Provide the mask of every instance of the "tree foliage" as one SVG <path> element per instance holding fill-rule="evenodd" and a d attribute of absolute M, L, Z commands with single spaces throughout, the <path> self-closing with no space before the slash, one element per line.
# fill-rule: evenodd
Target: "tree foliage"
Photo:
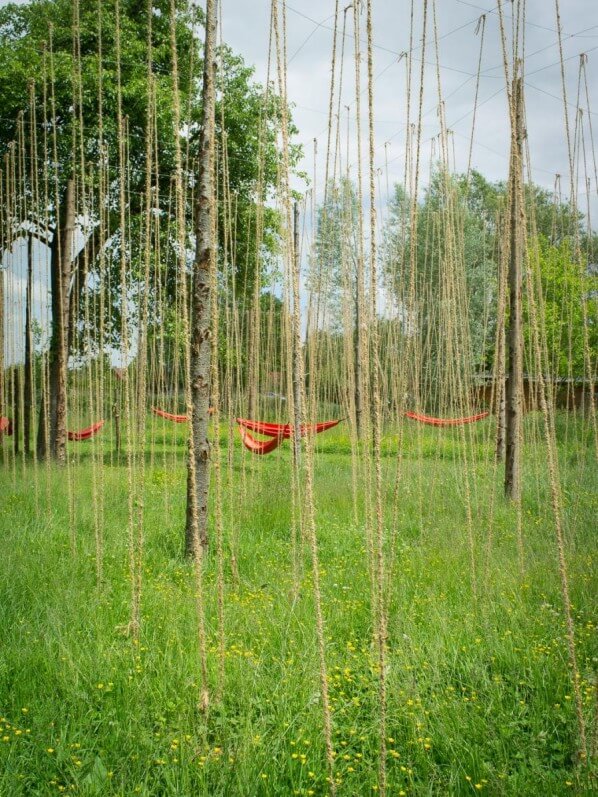
<path fill-rule="evenodd" d="M 590 367 L 595 367 L 598 357 L 598 276 L 591 267 L 576 262 L 573 243 L 570 238 L 564 238 L 557 244 L 551 244 L 545 236 L 539 236 L 529 249 L 530 271 L 535 271 L 541 288 L 541 301 L 537 303 L 540 312 L 538 320 L 539 330 L 546 342 L 548 375 L 553 378 L 582 378 L 587 375 L 588 357 Z M 533 351 L 532 324 L 529 301 L 524 297 L 525 320 L 525 344 L 529 352 Z"/>
<path fill-rule="evenodd" d="M 337 331 L 343 326 L 343 294 L 348 301 L 349 319 L 352 324 L 355 315 L 357 259 L 359 255 L 358 202 L 354 184 L 347 178 L 342 178 L 339 182 L 330 181 L 325 199 L 317 209 L 317 224 L 314 251 L 310 264 L 307 285 L 319 304 L 321 319 L 325 320 L 327 326 Z"/>
<path fill-rule="evenodd" d="M 34 80 L 38 138 L 38 181 L 43 186 L 44 161 L 50 185 L 47 203 L 42 196 L 36 215 L 55 226 L 57 214 L 56 192 L 60 203 L 68 177 L 74 174 L 90 195 L 97 195 L 101 159 L 107 171 L 105 228 L 110 239 L 100 242 L 97 208 L 87 208 L 87 218 L 78 218 L 89 245 L 89 277 L 86 286 L 92 297 L 109 284 L 104 327 L 110 344 L 117 347 L 121 330 L 119 283 L 120 247 L 125 245 L 119 228 L 118 85 L 115 0 L 80 0 L 78 26 L 72 0 L 33 0 L 24 4 L 11 3 L 0 9 L 0 94 L 3 98 L 4 123 L 0 131 L 0 155 L 17 137 L 17 117 L 23 112 L 26 132 L 30 126 L 29 83 Z M 175 141 L 178 133 L 185 154 L 184 181 L 192 188 L 196 169 L 197 140 L 201 111 L 198 88 L 202 67 L 201 36 L 195 33 L 203 23 L 203 12 L 194 4 L 180 1 L 177 8 L 176 37 L 182 129 L 175 131 L 169 0 L 152 0 L 150 20 L 147 3 L 136 0 L 120 0 L 120 19 L 122 112 L 126 124 L 128 244 L 126 253 L 130 298 L 135 306 L 139 301 L 146 243 L 143 236 L 150 84 L 148 80 L 148 34 L 151 21 L 151 70 L 155 96 L 154 147 L 160 162 L 153 164 L 152 184 L 159 190 L 153 213 L 162 220 L 152 254 L 155 270 L 164 288 L 163 300 L 174 304 L 177 287 L 176 270 L 166 264 L 175 260 L 176 236 L 171 181 L 175 166 Z M 224 261 L 223 243 L 228 227 L 235 227 L 234 248 L 227 251 L 227 275 L 235 280 L 237 300 L 249 301 L 257 274 L 263 281 L 278 247 L 279 214 L 267 204 L 277 185 L 279 160 L 278 135 L 282 106 L 276 94 L 254 81 L 253 70 L 225 44 L 217 52 L 217 102 L 216 117 L 218 148 L 220 265 Z M 193 211 L 187 190 L 186 220 L 189 261 L 193 250 Z M 103 245 L 105 257 L 103 282 L 99 277 L 97 256 Z M 150 302 L 150 322 L 161 323 L 156 305 Z M 100 326 L 97 315 L 92 318 L 89 332 L 93 335 Z M 296 163 L 300 150 L 292 145 L 290 162 Z M 224 183 L 231 199 L 225 212 Z M 51 155 L 55 134 L 58 162 Z M 88 170 L 82 177 L 83 160 Z M 226 175 L 223 167 L 226 148 Z M 261 213 L 259 230 L 256 220 Z"/>
<path fill-rule="evenodd" d="M 404 308 L 432 363 L 441 359 L 443 342 L 446 332 L 439 310 L 442 306 L 444 280 L 464 275 L 471 367 L 474 372 L 491 371 L 494 361 L 499 264 L 507 245 L 505 233 L 507 198 L 507 188 L 504 182 L 491 182 L 474 170 L 468 181 L 465 175 L 447 175 L 437 170 L 418 204 L 415 231 L 411 230 L 411 199 L 398 184 L 389 206 L 389 217 L 383 232 L 382 257 L 384 271 L 397 303 Z M 595 247 L 594 238 L 585 231 L 583 216 L 567 202 L 556 202 L 551 192 L 533 184 L 525 186 L 524 205 L 527 219 L 530 254 L 529 262 L 538 264 L 543 295 L 543 326 L 556 375 L 583 375 L 583 296 L 588 296 L 587 313 L 589 320 L 596 311 L 586 259 L 575 264 L 573 241 L 577 241 L 579 252 L 591 252 Z M 525 333 L 528 346 L 530 342 L 529 313 Z M 413 275 L 410 270 L 412 246 L 415 252 Z M 590 339 L 595 342 L 596 329 L 590 324 Z M 451 235 L 457 243 L 449 252 Z M 411 292 L 416 305 L 410 308 Z"/>

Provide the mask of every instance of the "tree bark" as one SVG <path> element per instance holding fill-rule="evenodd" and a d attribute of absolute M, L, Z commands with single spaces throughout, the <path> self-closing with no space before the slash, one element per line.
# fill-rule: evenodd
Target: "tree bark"
<path fill-rule="evenodd" d="M 357 435 L 359 440 L 362 440 L 364 423 L 363 414 L 364 405 L 363 396 L 363 371 L 362 367 L 363 349 L 362 310 L 364 301 L 363 294 L 363 287 L 360 291 L 360 279 L 358 275 L 357 282 L 357 293 L 355 309 L 355 404 Z"/>
<path fill-rule="evenodd" d="M 0 268 L 0 417 L 4 416 L 5 398 L 5 379 L 4 356 L 4 325 L 5 321 L 4 304 L 4 281 L 5 269 Z M 4 252 L 4 243 L 0 239 L 0 252 Z M 0 446 L 2 443 L 3 435 L 0 434 Z"/>
<path fill-rule="evenodd" d="M 121 430 L 120 419 L 119 404 L 117 399 L 113 405 L 112 411 L 113 413 L 114 426 L 115 438 L 115 451 L 117 456 L 119 457 L 121 453 Z"/>
<path fill-rule="evenodd" d="M 27 274 L 26 297 L 25 342 L 24 387 L 24 403 L 23 440 L 24 450 L 27 455 L 31 452 L 31 439 L 34 401 L 33 392 L 33 358 L 32 354 L 33 346 L 32 313 L 33 254 L 33 237 L 30 232 L 27 237 Z"/>
<path fill-rule="evenodd" d="M 20 448 L 21 426 L 20 399 L 20 386 L 19 369 L 15 366 L 13 369 L 13 394 L 12 398 L 13 402 L 13 416 L 12 420 L 13 430 L 13 448 L 15 456 L 19 455 Z"/>
<path fill-rule="evenodd" d="M 187 554 L 195 555 L 197 543 L 205 547 L 208 542 L 208 502 L 210 467 L 210 447 L 208 438 L 209 402 L 211 360 L 211 268 L 215 267 L 215 249 L 213 215 L 216 211 L 214 204 L 214 127 L 215 105 L 214 66 L 216 30 L 216 0 L 206 0 L 206 13 L 202 100 L 202 124 L 200 135 L 199 172 L 196 217 L 196 250 L 194 266 L 191 308 L 190 351 L 192 414 L 192 444 L 189 460 L 187 486 L 187 508 L 185 546 Z"/>
<path fill-rule="evenodd" d="M 72 269 L 72 248 L 75 219 L 75 185 L 72 179 L 67 182 L 66 197 L 60 212 L 60 221 L 52 242 L 51 259 L 52 327 L 49 355 L 49 377 L 48 381 L 49 397 L 48 410 L 49 432 L 49 453 L 46 449 L 46 435 L 44 431 L 44 424 L 40 423 L 38 434 L 38 454 L 41 459 L 50 455 L 57 463 L 66 463 L 66 447 L 67 435 L 66 424 L 68 348 L 70 315 L 69 310 L 69 288 Z M 45 405 L 42 399 L 42 413 Z"/>
<path fill-rule="evenodd" d="M 522 182 L 523 127 L 522 80 L 516 76 L 512 87 L 514 107 L 512 123 L 514 127 L 512 138 L 510 177 L 510 244 L 508 286 L 509 290 L 508 367 L 505 395 L 506 409 L 505 459 L 505 494 L 508 499 L 519 500 L 521 496 L 521 432 L 523 369 L 522 300 L 522 241 L 523 231 Z"/>
<path fill-rule="evenodd" d="M 497 345 L 496 357 L 498 362 L 495 369 L 496 381 L 494 387 L 495 394 L 494 399 L 495 405 L 494 409 L 497 417 L 496 456 L 497 461 L 503 462 L 505 457 L 506 429 L 506 389 L 505 366 L 506 352 L 505 329 L 506 302 L 504 298 L 505 290 L 503 286 L 503 277 L 501 273 L 499 276 L 501 283 L 499 291 L 499 307 Z M 501 263 L 500 269 L 504 268 Z"/>
<path fill-rule="evenodd" d="M 506 418 L 506 402 L 505 398 L 506 390 L 506 380 L 503 378 L 497 382 L 497 389 L 498 393 L 496 405 L 497 423 L 496 454 L 496 459 L 501 462 L 504 461 L 505 455 Z"/>
<path fill-rule="evenodd" d="M 293 311 L 296 317 L 296 321 L 294 325 L 293 344 L 293 388 L 294 410 L 294 452 L 295 462 L 299 464 L 301 453 L 301 404 L 302 388 L 300 376 L 302 370 L 300 360 L 302 356 L 300 322 L 300 301 L 298 280 L 300 262 L 299 233 L 299 207 L 296 201 L 293 210 L 293 254 L 295 262 L 295 272 L 293 292 Z"/>

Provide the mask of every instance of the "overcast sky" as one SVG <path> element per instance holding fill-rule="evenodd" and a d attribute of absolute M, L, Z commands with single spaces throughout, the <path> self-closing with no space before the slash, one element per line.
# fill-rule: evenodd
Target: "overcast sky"
<path fill-rule="evenodd" d="M 487 14 L 472 165 L 491 179 L 505 179 L 508 165 L 509 130 L 497 2 L 490 0 L 436 0 L 442 87 L 448 127 L 453 130 L 457 169 L 466 170 L 481 35 L 475 33 L 480 15 Z M 528 0 L 525 36 L 526 58 L 525 93 L 528 131 L 534 181 L 552 189 L 556 172 L 563 175 L 563 188 L 568 194 L 569 176 L 565 134 L 555 5 L 553 0 Z M 294 106 L 293 115 L 305 153 L 304 169 L 313 172 L 313 141 L 316 137 L 321 158 L 318 180 L 322 180 L 326 142 L 335 0 L 292 0 L 287 6 L 288 64 L 288 94 Z M 409 48 L 410 0 L 373 0 L 376 164 L 381 169 L 380 190 L 385 193 L 387 159 L 390 183 L 403 179 L 406 114 L 406 61 L 398 56 Z M 598 136 L 598 0 L 560 0 L 570 124 L 574 125 L 580 53 L 587 53 L 587 73 L 594 130 Z M 259 81 L 266 79 L 270 0 L 222 0 L 222 37 L 254 67 Z M 431 139 L 438 134 L 438 96 L 430 0 L 426 57 L 422 156 L 424 175 L 429 164 Z M 347 13 L 342 106 L 350 105 L 355 120 L 352 12 Z M 423 0 L 416 0 L 414 69 L 420 69 Z M 367 95 L 362 96 L 363 141 L 367 135 Z M 356 163 L 355 128 L 350 133 L 350 161 Z M 591 165 L 589 130 L 586 112 L 584 131 Z M 502 1 L 510 26 L 512 6 L 509 0 Z M 580 202 L 585 201 L 583 176 L 579 186 Z M 365 39 L 365 11 L 362 16 L 362 34 Z M 363 61 L 362 84 L 365 88 L 366 69 Z M 341 10 L 350 1 L 339 0 Z M 343 136 L 346 129 L 346 116 L 342 126 Z M 582 93 L 582 107 L 587 103 Z"/>
<path fill-rule="evenodd" d="M 436 0 L 442 95 L 445 101 L 447 126 L 453 131 L 456 169 L 466 171 L 480 46 L 478 19 L 487 14 L 473 150 L 473 166 L 491 180 L 506 179 L 508 165 L 509 123 L 496 3 L 491 0 Z M 301 167 L 312 176 L 314 170 L 313 141 L 317 139 L 318 152 L 316 197 L 321 201 L 326 147 L 335 0 L 293 0 L 287 6 L 288 92 L 305 157 Z M 534 181 L 552 189 L 556 172 L 562 175 L 563 194 L 568 194 L 569 177 L 554 0 L 527 0 L 525 96 L 528 134 Z M 410 0 L 373 0 L 374 22 L 375 127 L 379 209 L 384 213 L 387 185 L 403 179 L 405 158 L 406 106 L 406 59 L 398 56 L 409 48 Z M 598 216 L 598 205 L 590 138 L 589 120 L 598 139 L 598 0 L 560 0 L 570 129 L 574 132 L 580 53 L 587 53 L 587 73 L 591 113 L 588 117 L 585 91 L 581 91 L 588 167 L 592 180 L 592 216 Z M 221 0 L 222 38 L 256 70 L 256 80 L 266 81 L 271 0 Z M 429 169 L 432 141 L 438 134 L 438 94 L 432 22 L 433 0 L 429 0 L 428 41 L 425 62 L 422 145 L 422 179 L 425 184 Z M 351 123 L 348 150 L 353 177 L 357 163 L 352 14 L 348 12 L 341 107 L 350 106 Z M 4 265 L 10 266 L 5 302 L 24 307 L 26 248 L 23 244 Z M 34 316 L 45 327 L 47 323 L 47 264 L 42 252 L 35 252 Z M 420 70 L 423 0 L 415 0 L 414 72 L 414 103 Z M 367 96 L 362 94 L 363 154 L 367 152 Z M 586 189 L 582 171 L 578 184 L 580 206 L 585 209 Z M 347 147 L 346 114 L 343 110 L 342 139 L 343 160 Z M 20 349 L 22 341 L 7 339 L 4 344 L 14 352 Z M 512 7 L 509 0 L 502 0 L 509 26 Z M 303 192 L 308 186 L 297 179 L 293 186 Z M 362 87 L 366 83 L 365 57 L 362 66 Z M 342 10 L 349 0 L 339 0 L 342 26 Z M 340 69 L 340 35 L 336 57 Z M 23 313 L 15 327 L 23 329 Z M 365 13 L 362 17 L 362 34 L 365 38 Z M 413 108 L 410 121 L 417 119 Z"/>

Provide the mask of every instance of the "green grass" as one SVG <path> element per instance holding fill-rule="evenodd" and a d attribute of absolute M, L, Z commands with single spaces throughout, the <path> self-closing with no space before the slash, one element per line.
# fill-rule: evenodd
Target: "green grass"
<path fill-rule="evenodd" d="M 110 428 L 103 436 L 105 584 L 98 592 L 95 573 L 93 471 L 89 445 L 72 446 L 70 472 L 5 463 L 1 473 L 0 642 L 0 794 L 9 797 L 71 793 L 82 795 L 321 795 L 327 791 L 309 556 L 305 550 L 300 595 L 294 602 L 290 537 L 290 445 L 265 458 L 245 457 L 236 438 L 231 485 L 224 466 L 226 680 L 222 702 L 213 701 L 207 716 L 198 711 L 199 663 L 192 568 L 181 555 L 185 505 L 184 430 L 157 426 L 153 457 L 147 451 L 142 628 L 138 647 L 121 632 L 129 617 L 126 469 L 111 452 Z M 534 795 L 589 794 L 596 781 L 576 763 L 577 735 L 544 453 L 539 444 L 535 418 L 528 418 L 523 516 L 526 572 L 522 579 L 518 568 L 514 510 L 501 497 L 500 471 L 495 475 L 487 429 L 472 428 L 467 469 L 471 477 L 478 601 L 473 598 L 464 499 L 460 433 L 405 427 L 396 526 L 391 512 L 396 470 L 396 435 L 385 436 L 383 465 L 388 543 L 397 545 L 390 578 L 388 677 L 388 795 Z M 317 522 L 339 796 L 375 795 L 378 769 L 378 690 L 364 527 L 353 520 L 350 439 L 341 427 L 319 439 L 315 470 Z M 596 701 L 592 686 L 598 666 L 596 635 L 596 469 L 588 435 L 560 418 L 558 432 L 568 561 L 585 711 L 590 737 Z M 211 692 L 217 680 L 216 562 L 212 549 L 204 564 Z M 232 578 L 227 542 L 238 538 L 239 583 Z M 485 557 L 491 519 L 493 531 L 491 558 Z M 69 477 L 73 486 L 74 512 L 69 513 Z"/>

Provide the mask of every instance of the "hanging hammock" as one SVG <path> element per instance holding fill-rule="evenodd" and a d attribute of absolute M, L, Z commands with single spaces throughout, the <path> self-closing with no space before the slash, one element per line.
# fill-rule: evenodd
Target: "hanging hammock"
<path fill-rule="evenodd" d="M 101 420 L 91 426 L 78 431 L 68 431 L 67 433 L 69 441 L 84 441 L 90 439 L 98 433 L 105 424 L 105 420 Z"/>
<path fill-rule="evenodd" d="M 405 416 L 413 420 L 429 425 L 440 427 L 458 426 L 476 422 L 488 417 L 489 413 L 488 411 L 466 417 L 447 419 L 433 417 L 413 412 L 404 412 Z"/>
<path fill-rule="evenodd" d="M 282 439 L 291 439 L 294 434 L 294 427 L 289 424 L 283 424 L 269 423 L 237 418 L 236 420 L 239 426 L 251 431 L 271 437 L 279 437 Z M 300 430 L 301 437 L 313 433 L 318 434 L 336 426 L 342 419 L 331 421 L 301 425 Z"/>
<path fill-rule="evenodd" d="M 0 417 L 0 434 L 4 433 L 9 436 L 12 436 L 13 432 L 12 421 L 7 417 Z"/>
<path fill-rule="evenodd" d="M 177 414 L 169 413 L 161 409 L 156 407 L 152 407 L 151 409 L 153 413 L 159 417 L 169 420 L 176 423 L 184 423 L 188 421 L 188 416 L 185 414 Z M 208 410 L 208 414 L 213 414 L 214 408 L 210 407 Z"/>
<path fill-rule="evenodd" d="M 180 415 L 169 413 L 161 409 L 156 407 L 152 407 L 151 410 L 157 416 L 176 423 L 185 423 L 188 419 L 186 414 L 182 414 Z"/>
<path fill-rule="evenodd" d="M 278 447 L 283 438 L 282 436 L 277 436 L 265 441 L 261 441 L 254 438 L 243 426 L 239 425 L 239 430 L 241 437 L 243 443 L 248 450 L 257 455 L 264 455 L 269 453 Z"/>

